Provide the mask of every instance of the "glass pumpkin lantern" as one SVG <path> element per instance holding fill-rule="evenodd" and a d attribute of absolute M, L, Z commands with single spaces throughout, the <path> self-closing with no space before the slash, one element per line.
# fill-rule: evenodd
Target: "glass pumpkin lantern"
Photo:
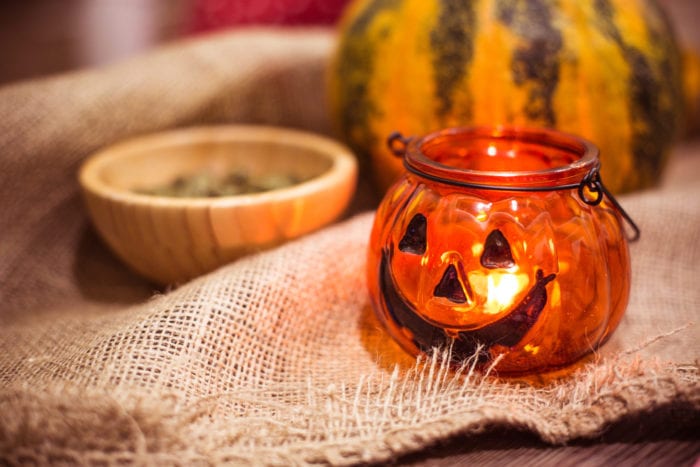
<path fill-rule="evenodd" d="M 455 363 L 475 355 L 480 366 L 494 363 L 499 374 L 521 374 L 550 371 L 569 365 L 595 350 L 615 330 L 626 308 L 630 287 L 630 261 L 623 223 L 626 219 L 637 237 L 640 231 L 601 183 L 597 148 L 585 140 L 551 130 L 500 128 L 451 128 L 419 138 L 407 139 L 396 133 L 389 138 L 389 148 L 402 158 L 407 172 L 386 194 L 378 209 L 371 236 L 368 260 L 368 284 L 373 308 L 391 336 L 412 355 L 449 346 Z"/>

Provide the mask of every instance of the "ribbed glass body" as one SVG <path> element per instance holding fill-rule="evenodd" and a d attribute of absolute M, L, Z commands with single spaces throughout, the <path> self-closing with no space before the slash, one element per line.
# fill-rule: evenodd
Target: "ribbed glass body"
<path fill-rule="evenodd" d="M 373 307 L 391 336 L 412 354 L 449 345 L 457 362 L 478 352 L 480 365 L 487 365 L 499 356 L 496 369 L 501 375 L 550 371 L 570 364 L 596 349 L 618 325 L 628 302 L 630 283 L 630 260 L 619 211 L 606 197 L 593 204 L 596 194 L 580 186 L 599 166 L 596 147 L 576 137 L 548 130 L 505 128 L 456 128 L 409 141 L 403 151 L 406 174 L 387 193 L 378 210 L 372 230 L 368 260 L 368 284 Z"/>

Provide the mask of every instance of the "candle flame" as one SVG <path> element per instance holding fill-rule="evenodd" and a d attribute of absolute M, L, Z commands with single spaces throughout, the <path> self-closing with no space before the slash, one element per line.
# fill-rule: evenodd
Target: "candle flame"
<path fill-rule="evenodd" d="M 491 314 L 496 314 L 512 306 L 516 297 L 527 285 L 528 279 L 526 274 L 504 273 L 493 273 L 488 275 L 487 282 L 487 299 L 484 305 L 484 312 Z"/>

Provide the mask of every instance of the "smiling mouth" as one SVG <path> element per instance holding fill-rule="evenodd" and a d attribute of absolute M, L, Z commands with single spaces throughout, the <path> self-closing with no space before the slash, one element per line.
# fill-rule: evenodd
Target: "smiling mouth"
<path fill-rule="evenodd" d="M 400 327 L 408 329 L 413 336 L 413 342 L 422 352 L 427 352 L 436 347 L 452 346 L 452 358 L 460 360 L 471 357 L 480 349 L 479 360 L 483 362 L 490 358 L 490 347 L 497 345 L 512 347 L 519 343 L 536 322 L 547 302 L 546 285 L 556 278 L 555 274 L 544 275 L 542 270 L 537 270 L 535 283 L 529 290 L 524 298 L 504 317 L 479 329 L 457 332 L 455 338 L 448 334 L 445 329 L 433 325 L 420 316 L 413 305 L 406 300 L 398 289 L 390 271 L 390 253 L 385 249 L 382 253 L 379 275 L 381 293 L 385 308 L 394 322 Z"/>

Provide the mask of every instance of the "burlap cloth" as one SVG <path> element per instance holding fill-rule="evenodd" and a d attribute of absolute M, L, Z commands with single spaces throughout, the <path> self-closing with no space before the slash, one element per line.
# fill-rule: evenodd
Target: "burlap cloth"
<path fill-rule="evenodd" d="M 663 409 L 666 423 L 696 423 L 700 410 L 698 322 L 700 255 L 700 146 L 687 145 L 675 155 L 662 188 L 620 199 L 642 228 L 642 240 L 632 246 L 634 276 L 631 302 L 626 317 L 612 340 L 593 359 L 569 376 L 547 384 L 531 385 L 465 371 L 454 373 L 429 358 L 417 362 L 403 354 L 382 331 L 369 308 L 364 285 L 365 252 L 373 214 L 366 212 L 275 250 L 246 258 L 171 291 L 161 291 L 127 271 L 101 244 L 89 226 L 77 192 L 76 169 L 85 156 L 101 146 L 135 134 L 184 125 L 229 121 L 262 122 L 330 132 L 322 88 L 324 65 L 334 42 L 331 33 L 252 31 L 180 44 L 113 67 L 8 86 L 0 91 L 0 462 L 36 462 L 257 463 L 274 464 L 381 462 L 458 434 L 464 437 L 497 426 L 529 430 L 551 444 L 598 435 L 613 422 L 642 415 L 651 424 Z"/>

